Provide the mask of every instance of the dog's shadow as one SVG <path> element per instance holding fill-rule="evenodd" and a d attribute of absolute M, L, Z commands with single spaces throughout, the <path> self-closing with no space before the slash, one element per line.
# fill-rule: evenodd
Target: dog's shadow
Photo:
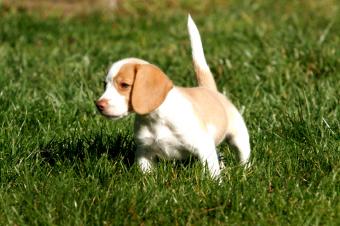
<path fill-rule="evenodd" d="M 53 166 L 54 165 L 60 163 L 67 162 L 84 161 L 84 158 L 97 159 L 106 154 L 110 160 L 121 160 L 129 168 L 131 167 L 134 161 L 134 154 L 136 147 L 132 134 L 119 132 L 113 136 L 108 134 L 100 133 L 86 136 L 76 137 L 70 137 L 61 139 L 53 138 L 48 143 L 43 145 L 40 149 L 41 156 L 45 162 Z"/>
<path fill-rule="evenodd" d="M 65 138 L 54 138 L 40 147 L 40 154 L 44 162 L 52 166 L 67 163 L 73 164 L 74 162 L 81 161 L 85 161 L 85 159 L 97 160 L 104 155 L 111 161 L 121 161 L 128 169 L 131 168 L 134 163 L 136 146 L 132 133 L 128 131 L 119 131 L 114 134 L 109 134 L 101 132 L 95 134 L 84 136 L 73 136 Z M 172 161 L 172 166 L 176 168 L 181 167 L 190 167 L 194 165 L 198 157 L 192 156 L 187 159 L 182 160 Z M 225 162 L 225 154 L 230 158 L 230 153 L 225 153 L 227 147 L 227 143 L 223 141 L 223 145 L 219 148 L 224 151 L 218 153 L 220 161 Z M 237 162 L 237 157 L 234 152 L 234 162 Z M 157 162 L 163 162 L 159 158 Z M 231 163 L 227 161 L 229 165 Z"/>

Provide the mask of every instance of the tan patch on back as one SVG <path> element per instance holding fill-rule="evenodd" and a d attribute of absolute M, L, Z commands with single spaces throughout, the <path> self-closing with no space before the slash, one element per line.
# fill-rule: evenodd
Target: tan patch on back
<path fill-rule="evenodd" d="M 214 91 L 217 91 L 217 87 L 214 79 L 212 74 L 210 70 L 203 70 L 195 61 L 193 62 L 196 75 L 197 82 L 199 86 L 203 87 L 208 88 Z"/>
<path fill-rule="evenodd" d="M 226 109 L 229 107 L 233 107 L 231 103 L 221 94 L 208 89 L 203 87 L 196 87 L 194 88 L 178 88 L 191 102 L 193 106 L 196 115 L 200 119 L 204 129 L 208 132 L 208 126 L 212 126 L 217 129 L 214 135 L 215 140 L 215 144 L 219 144 L 225 137 L 228 125 L 228 121 Z"/>

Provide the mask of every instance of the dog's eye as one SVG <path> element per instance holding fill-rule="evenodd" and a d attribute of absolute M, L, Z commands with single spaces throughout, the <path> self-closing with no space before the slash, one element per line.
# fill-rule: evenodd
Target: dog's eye
<path fill-rule="evenodd" d="M 122 82 L 118 85 L 120 85 L 120 88 L 125 89 L 129 88 L 130 86 L 128 83 Z"/>

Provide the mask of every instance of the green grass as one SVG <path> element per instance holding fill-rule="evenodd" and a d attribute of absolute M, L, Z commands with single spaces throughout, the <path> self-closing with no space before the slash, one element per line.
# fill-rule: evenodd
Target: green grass
<path fill-rule="evenodd" d="M 340 6 L 337 1 L 236 1 L 219 2 L 201 5 L 192 1 L 167 1 L 146 6 L 140 3 L 124 2 L 124 9 L 106 18 L 98 14 L 70 18 L 42 17 L 38 15 L 0 9 L 0 225 L 250 225 L 340 225 L 340 50 Z M 152 175 L 142 175 L 133 163 L 134 142 L 132 128 L 133 116 L 113 122 L 98 115 L 93 103 L 102 93 L 102 81 L 110 64 L 123 57 L 135 56 L 148 60 L 163 69 L 176 84 L 184 86 L 195 85 L 186 25 L 187 14 L 190 10 L 201 32 L 207 59 L 216 78 L 219 89 L 225 91 L 235 104 L 242 110 L 250 132 L 252 148 L 252 167 L 245 172 L 239 165 L 236 156 L 226 143 L 218 147 L 224 155 L 223 183 L 219 185 L 202 173 L 201 165 L 196 161 L 186 163 L 160 162 Z"/>

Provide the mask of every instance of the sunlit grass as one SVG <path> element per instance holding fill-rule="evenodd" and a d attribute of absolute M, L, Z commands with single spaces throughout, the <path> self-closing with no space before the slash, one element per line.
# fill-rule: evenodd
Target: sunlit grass
<path fill-rule="evenodd" d="M 340 221 L 340 148 L 339 99 L 340 95 L 339 54 L 339 4 L 335 1 L 218 1 L 200 5 L 198 1 L 152 1 L 148 5 L 125 0 L 111 15 L 90 14 L 65 17 L 48 16 L 33 12 L 12 11 L 5 7 L 0 12 L 0 225 L 131 225 L 172 225 L 176 224 L 202 225 L 338 225 Z M 141 174 L 133 163 L 135 145 L 132 130 L 133 116 L 115 122 L 109 121 L 97 114 L 93 101 L 101 95 L 103 79 L 111 63 L 125 57 L 136 56 L 152 62 L 164 70 L 177 85 L 186 86 L 195 84 L 186 26 L 187 12 L 192 14 L 201 32 L 206 55 L 218 85 L 242 111 L 250 132 L 252 148 L 252 167 L 245 171 L 238 163 L 236 156 L 226 143 L 219 147 L 225 166 L 222 184 L 217 184 L 204 175 L 200 164 L 196 160 L 178 163 L 160 161 L 155 172 L 146 176 Z"/>

